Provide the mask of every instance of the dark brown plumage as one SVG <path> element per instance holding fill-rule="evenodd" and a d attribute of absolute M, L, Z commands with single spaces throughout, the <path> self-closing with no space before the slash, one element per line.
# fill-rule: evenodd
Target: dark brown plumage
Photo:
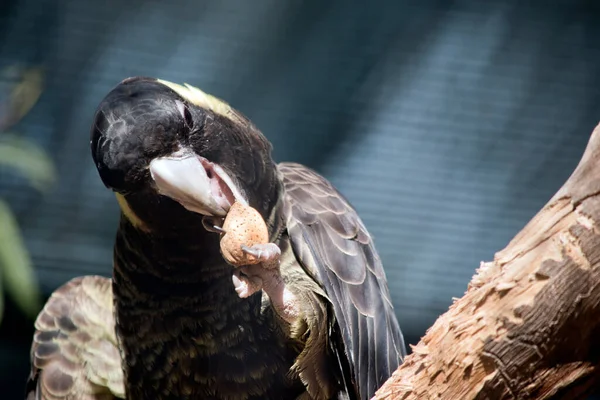
<path fill-rule="evenodd" d="M 302 165 L 287 163 L 276 165 L 271 159 L 269 142 L 246 118 L 220 101 L 196 89 L 149 78 L 131 78 L 119 84 L 100 104 L 92 128 L 91 145 L 93 158 L 103 183 L 115 192 L 123 213 L 115 241 L 113 280 L 97 277 L 77 278 L 56 291 L 38 318 L 32 352 L 32 372 L 28 384 L 28 397 L 44 399 L 117 398 L 142 399 L 314 399 L 369 398 L 400 364 L 405 353 L 402 336 L 393 309 L 383 269 L 371 238 L 356 212 L 326 179 Z M 263 258 L 257 269 L 239 268 L 227 264 L 220 253 L 218 227 L 234 200 L 257 209 L 267 223 L 271 243 L 248 249 Z M 241 299 L 236 290 L 235 283 L 255 279 L 264 289 Z"/>
<path fill-rule="evenodd" d="M 346 349 L 348 354 L 350 370 L 348 374 L 359 389 L 360 399 L 370 398 L 397 367 L 405 354 L 404 342 L 394 312 L 382 264 L 367 230 L 355 211 L 340 193 L 326 180 L 315 172 L 299 164 L 283 163 L 279 166 L 285 189 L 284 202 L 287 230 L 296 258 L 304 270 L 323 287 L 333 307 L 333 313 L 341 330 L 342 341 L 333 343 L 341 358 L 347 356 L 339 350 Z"/>

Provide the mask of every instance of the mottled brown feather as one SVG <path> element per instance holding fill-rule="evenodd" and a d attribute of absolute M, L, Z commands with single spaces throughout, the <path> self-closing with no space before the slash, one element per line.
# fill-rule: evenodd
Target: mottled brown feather
<path fill-rule="evenodd" d="M 31 371 L 27 386 L 27 399 L 52 400 L 110 400 L 124 397 L 123 373 L 114 328 L 113 305 L 111 280 L 103 277 L 95 276 L 77 277 L 57 289 L 51 296 L 40 313 L 35 323 L 35 332 L 31 350 Z"/>

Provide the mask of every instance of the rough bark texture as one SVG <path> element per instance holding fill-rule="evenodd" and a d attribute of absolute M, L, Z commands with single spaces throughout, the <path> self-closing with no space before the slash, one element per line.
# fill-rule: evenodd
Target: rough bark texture
<path fill-rule="evenodd" d="M 472 280 L 465 295 L 451 306 L 448 312 L 442 315 L 413 349 L 413 353 L 376 394 L 375 399 L 582 399 L 600 383 L 600 125 L 598 125 L 578 166 L 566 183 L 548 203 L 509 244 L 506 248 L 496 254 L 493 262 L 482 263 Z"/>

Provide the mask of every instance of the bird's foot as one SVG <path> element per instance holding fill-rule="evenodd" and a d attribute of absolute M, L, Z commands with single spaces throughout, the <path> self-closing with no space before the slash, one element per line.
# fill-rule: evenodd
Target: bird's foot
<path fill-rule="evenodd" d="M 246 298 L 259 291 L 268 288 L 278 281 L 281 277 L 279 266 L 281 256 L 281 252 L 278 246 L 273 243 L 268 243 L 264 244 L 258 244 L 251 246 L 241 245 L 242 251 L 253 258 L 251 265 L 246 265 L 236 268 L 232 279 L 237 293 L 242 298 Z"/>
<path fill-rule="evenodd" d="M 299 315 L 299 308 L 297 300 L 293 293 L 287 288 L 282 276 L 279 268 L 281 256 L 280 248 L 275 243 L 268 243 L 264 244 L 257 244 L 250 247 L 243 245 L 242 250 L 247 254 L 256 258 L 259 263 L 247 265 L 236 268 L 232 279 L 236 292 L 240 298 L 246 298 L 261 290 L 265 292 L 271 301 L 271 303 L 279 315 L 285 320 L 290 323 L 294 321 Z"/>

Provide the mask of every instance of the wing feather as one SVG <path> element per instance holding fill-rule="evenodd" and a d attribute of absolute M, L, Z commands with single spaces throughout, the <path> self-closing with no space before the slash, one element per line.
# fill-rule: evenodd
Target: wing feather
<path fill-rule="evenodd" d="M 343 343 L 335 344 L 344 349 L 353 376 L 344 380 L 348 383 L 355 382 L 360 399 L 368 399 L 398 367 L 406 353 L 403 338 L 393 308 L 382 264 L 368 232 L 356 212 L 349 203 L 327 180 L 305 166 L 292 163 L 280 163 L 279 168 L 285 188 L 284 209 L 290 241 L 297 260 L 308 273 L 316 279 L 331 301 Z"/>
<path fill-rule="evenodd" d="M 52 400 L 109 400 L 125 397 L 121 358 L 118 348 L 114 328 L 111 282 L 108 278 L 96 276 L 87 276 L 74 279 L 59 288 L 53 293 L 36 320 L 34 337 L 31 350 L 31 361 L 32 367 L 27 386 L 27 399 Z"/>

